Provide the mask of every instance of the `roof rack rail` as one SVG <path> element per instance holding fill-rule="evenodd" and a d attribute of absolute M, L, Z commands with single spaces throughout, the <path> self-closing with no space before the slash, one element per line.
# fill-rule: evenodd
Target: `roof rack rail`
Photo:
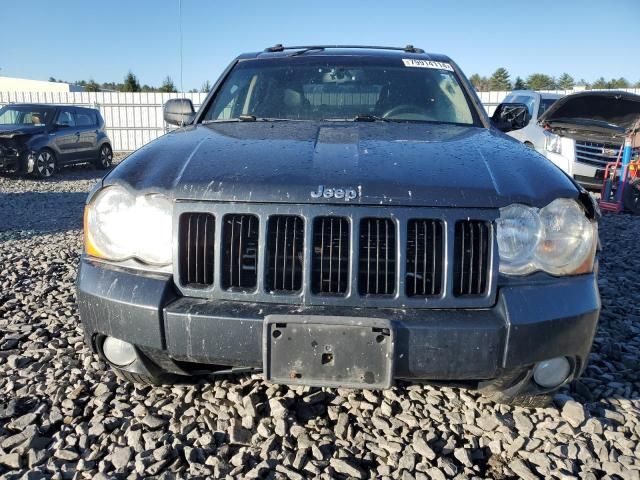
<path fill-rule="evenodd" d="M 284 46 L 280 44 L 275 45 L 264 50 L 266 52 L 281 52 L 287 50 L 313 50 L 336 49 L 365 49 L 386 50 L 403 51 L 409 53 L 424 53 L 423 49 L 414 47 L 413 45 L 408 45 L 404 47 L 367 46 L 363 45 L 318 45 L 296 46 Z"/>

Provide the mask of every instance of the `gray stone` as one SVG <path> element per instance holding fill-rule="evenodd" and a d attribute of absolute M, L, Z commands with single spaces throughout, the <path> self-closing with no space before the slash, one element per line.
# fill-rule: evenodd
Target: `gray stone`
<path fill-rule="evenodd" d="M 562 409 L 562 416 L 572 427 L 576 428 L 580 427 L 586 418 L 584 407 L 580 404 L 574 400 L 570 400 L 565 403 Z"/>
<path fill-rule="evenodd" d="M 360 479 L 365 479 L 365 474 L 360 468 L 349 461 L 344 459 L 336 458 L 331 458 L 330 463 L 331 467 L 338 473 L 352 477 Z"/>

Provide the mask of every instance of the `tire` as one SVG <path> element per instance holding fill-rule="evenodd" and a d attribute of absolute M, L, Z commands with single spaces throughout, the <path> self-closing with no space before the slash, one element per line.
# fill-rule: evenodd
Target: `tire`
<path fill-rule="evenodd" d="M 95 168 L 103 170 L 110 168 L 112 166 L 113 156 L 113 152 L 111 146 L 105 142 L 100 148 L 98 155 L 98 157 L 94 162 Z"/>
<path fill-rule="evenodd" d="M 147 375 L 129 372 L 116 368 L 114 368 L 116 375 L 122 380 L 139 385 L 146 386 L 154 386 L 171 385 L 176 383 L 176 375 L 165 374 L 158 376 Z"/>
<path fill-rule="evenodd" d="M 56 158 L 54 153 L 50 150 L 46 149 L 42 149 L 35 154 L 35 158 L 33 168 L 33 174 L 40 178 L 49 178 L 53 176 L 56 170 L 57 164 Z"/>
<path fill-rule="evenodd" d="M 635 215 L 640 215 L 640 178 L 635 178 L 628 183 L 625 187 L 623 194 L 623 202 L 624 208 L 630 212 Z"/>

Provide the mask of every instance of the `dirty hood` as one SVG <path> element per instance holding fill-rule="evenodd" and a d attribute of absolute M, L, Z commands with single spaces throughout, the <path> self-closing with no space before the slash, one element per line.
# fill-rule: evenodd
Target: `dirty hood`
<path fill-rule="evenodd" d="M 581 140 L 588 140 L 611 141 L 616 139 L 620 142 L 630 130 L 637 128 L 640 121 L 640 95 L 619 91 L 589 91 L 566 96 L 555 102 L 539 119 L 539 124 L 545 128 L 559 135 Z"/>
<path fill-rule="evenodd" d="M 292 122 L 250 122 L 201 125 L 175 131 L 147 145 L 128 157 L 104 179 L 104 185 L 119 184 L 137 192 L 162 192 L 177 200 L 193 200 L 245 202 L 315 203 L 452 207 L 500 207 L 516 202 L 542 206 L 559 197 L 576 197 L 578 192 L 573 182 L 542 156 L 499 132 L 485 128 L 442 125 L 347 122 Z M 359 194 L 350 199 L 311 195 L 320 188 L 352 189 Z"/>

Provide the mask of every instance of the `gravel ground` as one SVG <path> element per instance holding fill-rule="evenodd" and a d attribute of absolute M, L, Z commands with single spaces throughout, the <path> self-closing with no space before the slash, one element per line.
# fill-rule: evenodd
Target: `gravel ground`
<path fill-rule="evenodd" d="M 552 408 L 529 410 L 492 404 L 471 391 L 404 384 L 383 392 L 298 388 L 266 385 L 258 375 L 230 377 L 192 386 L 138 388 L 120 381 L 85 345 L 75 303 L 74 282 L 81 246 L 81 215 L 86 192 L 101 175 L 90 167 L 74 167 L 48 182 L 0 176 L 0 478 L 137 478 L 155 476 L 163 478 L 206 477 L 253 478 L 450 478 L 640 478 L 640 310 L 638 306 L 640 258 L 637 253 L 640 219 L 624 215 L 607 215 L 602 222 L 601 288 L 604 311 L 586 375 L 556 396 Z"/>

